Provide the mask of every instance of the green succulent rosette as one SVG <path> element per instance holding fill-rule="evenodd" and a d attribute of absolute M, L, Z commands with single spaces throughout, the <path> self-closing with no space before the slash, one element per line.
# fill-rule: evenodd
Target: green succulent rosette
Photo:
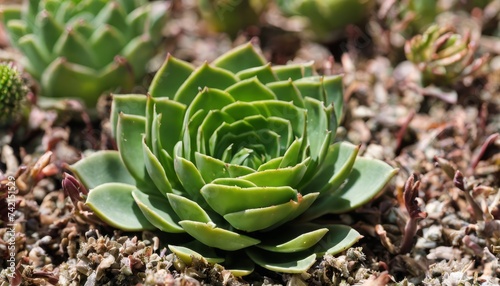
<path fill-rule="evenodd" d="M 326 0 L 322 1 L 308 0 L 278 0 L 277 5 L 284 14 L 288 16 L 294 16 L 302 18 L 306 20 L 315 38 L 327 40 L 331 37 L 333 31 L 340 29 L 350 24 L 355 24 L 361 22 L 368 17 L 371 10 L 375 3 L 373 0 Z"/>
<path fill-rule="evenodd" d="M 115 95 L 111 115 L 119 151 L 99 151 L 71 166 L 72 170 L 90 191 L 86 203 L 102 220 L 117 228 L 130 231 L 155 229 L 174 234 L 188 234 L 185 243 L 168 246 L 187 263 L 195 256 L 222 264 L 239 276 L 252 272 L 255 264 L 277 272 L 299 273 L 308 269 L 318 257 L 326 253 L 334 254 L 345 250 L 360 239 L 359 233 L 347 226 L 316 223 L 315 219 L 327 214 L 345 213 L 366 203 L 380 192 L 397 171 L 382 161 L 357 157 L 358 147 L 348 143 L 334 142 L 335 131 L 342 115 L 343 91 L 341 76 L 319 76 L 314 74 L 312 63 L 271 66 L 250 43 L 233 49 L 212 62 L 197 67 L 170 56 L 156 75 L 147 95 Z"/>
<path fill-rule="evenodd" d="M 125 90 L 133 88 L 135 82 L 145 75 L 147 62 L 154 54 L 161 37 L 161 32 L 166 20 L 167 3 L 138 0 L 28 0 L 23 7 L 7 6 L 0 8 L 2 19 L 7 29 L 12 44 L 24 54 L 23 65 L 30 74 L 40 82 L 43 96 L 61 98 L 80 98 L 90 107 L 94 107 L 98 97 L 105 91 L 121 87 Z"/>
<path fill-rule="evenodd" d="M 471 39 L 471 33 L 458 34 L 452 26 L 444 26 L 432 25 L 422 34 L 417 35 L 405 43 L 405 53 L 408 60 L 416 64 L 422 72 L 424 85 L 433 84 L 444 86 L 452 85 L 481 68 L 489 56 L 486 55 L 476 59 L 477 43 Z"/>

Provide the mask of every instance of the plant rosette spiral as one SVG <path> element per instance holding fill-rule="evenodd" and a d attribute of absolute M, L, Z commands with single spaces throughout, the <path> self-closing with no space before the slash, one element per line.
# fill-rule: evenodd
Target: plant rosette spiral
<path fill-rule="evenodd" d="M 170 56 L 156 75 L 147 95 L 130 94 L 113 96 L 112 120 L 119 151 L 99 151 L 72 165 L 71 169 L 90 191 L 85 202 L 102 220 L 114 227 L 127 231 L 152 230 L 157 229 L 170 234 L 173 242 L 183 238 L 179 243 L 171 243 L 168 248 L 189 264 L 193 256 L 205 258 L 209 262 L 220 263 L 237 275 L 246 275 L 253 271 L 255 264 L 277 272 L 298 273 L 305 271 L 322 255 L 339 253 L 358 241 L 361 235 L 349 226 L 317 223 L 315 219 L 327 214 L 340 214 L 356 209 L 377 196 L 397 171 L 382 161 L 357 157 L 359 146 L 333 141 L 343 107 L 342 76 L 316 76 L 312 63 L 271 66 L 250 43 L 227 52 L 212 62 L 197 67 Z"/>

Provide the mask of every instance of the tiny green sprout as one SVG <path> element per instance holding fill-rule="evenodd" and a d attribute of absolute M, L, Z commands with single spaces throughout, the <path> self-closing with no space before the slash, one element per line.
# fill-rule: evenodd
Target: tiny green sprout
<path fill-rule="evenodd" d="M 173 238 L 180 235 L 185 240 L 178 244 L 167 241 L 170 249 L 186 263 L 191 263 L 193 256 L 215 263 L 220 263 L 238 276 L 250 274 L 256 265 L 278 272 L 300 273 L 309 269 L 319 257 L 344 251 L 360 239 L 360 234 L 349 226 L 317 221 L 324 215 L 345 213 L 361 206 L 379 194 L 397 171 L 382 161 L 358 157 L 359 146 L 335 141 L 336 130 L 343 111 L 343 89 L 341 76 L 318 76 L 311 63 L 271 66 L 254 46 L 247 44 L 227 52 L 211 63 L 205 63 L 197 67 L 169 55 L 155 77 L 147 95 L 134 94 L 114 95 L 111 120 L 118 147 L 118 151 L 99 151 L 72 165 L 71 169 L 89 191 L 85 203 L 98 217 L 111 226 L 128 231 L 155 229 L 168 233 Z"/>
<path fill-rule="evenodd" d="M 25 97 L 28 90 L 18 70 L 10 63 L 0 63 L 0 122 L 2 122 L 13 116 L 19 108 L 22 101 Z"/>

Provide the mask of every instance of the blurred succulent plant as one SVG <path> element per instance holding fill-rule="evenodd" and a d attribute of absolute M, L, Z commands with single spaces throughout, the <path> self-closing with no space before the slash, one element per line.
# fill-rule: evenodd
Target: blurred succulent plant
<path fill-rule="evenodd" d="M 222 263 L 237 275 L 244 275 L 253 271 L 254 263 L 277 272 L 297 273 L 307 270 L 319 255 L 339 253 L 360 239 L 359 233 L 347 226 L 314 223 L 314 219 L 327 214 L 343 213 L 361 206 L 379 193 L 397 171 L 384 162 L 357 157 L 359 147 L 346 143 L 333 143 L 337 124 L 343 114 L 342 76 L 318 76 L 313 73 L 313 63 L 271 66 L 250 43 L 229 51 L 210 64 L 206 63 L 197 68 L 170 55 L 153 80 L 148 96 L 131 94 L 113 96 L 112 118 L 119 151 L 98 151 L 73 165 L 71 169 L 90 191 L 85 202 L 102 220 L 115 227 L 125 230 L 157 229 L 171 233 L 188 233 L 190 242 L 182 245 L 169 245 L 170 250 L 189 263 L 192 256 L 202 256 L 210 262 Z"/>
<path fill-rule="evenodd" d="M 313 33 L 315 38 L 324 39 L 329 39 L 333 31 L 344 27 L 350 24 L 356 24 L 367 18 L 375 2 L 374 0 L 330 0 L 322 1 L 300 0 L 278 0 L 277 3 L 282 12 L 286 15 L 291 16 L 298 16 L 306 19 Z"/>
<path fill-rule="evenodd" d="M 7 6 L 2 9 L 2 17 L 13 45 L 24 53 L 25 58 L 22 62 L 26 70 L 41 83 L 42 95 L 46 97 L 67 97 L 80 98 L 92 108 L 95 104 L 97 99 L 104 91 L 120 87 L 126 90 L 132 88 L 137 80 L 142 78 L 145 73 L 147 60 L 151 58 L 161 37 L 161 31 L 166 19 L 167 2 L 157 2 L 118 0 L 109 1 L 101 0 L 29 0 L 24 7 Z"/>
<path fill-rule="evenodd" d="M 264 11 L 267 1 L 263 0 L 198 0 L 198 7 L 202 16 L 209 25 L 214 31 L 228 33 L 231 37 L 235 37 L 239 31 L 252 25 L 258 24 L 260 15 Z"/>
<path fill-rule="evenodd" d="M 452 27 L 443 27 L 436 25 L 432 25 L 422 34 L 416 36 L 405 43 L 405 52 L 407 59 L 416 64 L 422 73 L 424 85 L 433 84 L 440 86 L 446 86 L 455 84 L 462 79 L 478 70 L 486 61 L 487 55 L 480 58 L 475 58 L 475 54 L 477 49 L 477 43 L 470 38 L 470 32 L 463 35 L 456 33 Z"/>
<path fill-rule="evenodd" d="M 0 123 L 5 123 L 6 120 L 10 118 L 19 110 L 22 100 L 24 100 L 28 90 L 19 72 L 12 64 L 8 63 L 0 63 Z"/>

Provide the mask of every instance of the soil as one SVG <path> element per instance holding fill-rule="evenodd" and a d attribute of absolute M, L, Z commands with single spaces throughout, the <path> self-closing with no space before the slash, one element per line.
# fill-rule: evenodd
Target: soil
<path fill-rule="evenodd" d="M 276 64 L 314 60 L 321 74 L 344 74 L 346 114 L 337 135 L 338 139 L 361 145 L 360 155 L 384 160 L 400 170 L 381 196 L 354 212 L 324 219 L 351 225 L 365 237 L 341 255 L 323 257 L 305 274 L 281 274 L 258 268 L 249 276 L 235 277 L 221 266 L 198 260 L 187 266 L 167 250 L 165 234 L 151 232 L 129 233 L 114 229 L 101 222 L 80 202 L 75 206 L 63 191 L 61 182 L 67 167 L 92 150 L 116 148 L 109 130 L 109 93 L 102 96 L 96 114 L 87 112 L 77 101 L 65 101 L 49 109 L 37 105 L 38 84 L 25 75 L 31 91 L 25 103 L 31 106 L 30 117 L 0 127 L 0 167 L 1 193 L 16 185 L 15 206 L 9 205 L 5 199 L 0 204 L 0 286 L 9 285 L 500 285 L 500 39 L 485 32 L 478 41 L 477 54 L 489 54 L 488 60 L 481 69 L 449 86 L 422 86 L 419 69 L 405 60 L 402 43 L 408 37 L 400 27 L 403 20 L 381 15 L 387 5 L 380 4 L 364 25 L 345 27 L 327 42 L 320 42 L 307 36 L 296 22 L 284 18 L 273 6 L 262 18 L 262 26 L 248 28 L 235 39 L 208 30 L 196 11 L 193 1 L 174 1 L 172 16 L 165 30 L 164 49 L 151 63 L 151 74 L 136 91 L 143 93 L 167 52 L 196 64 L 212 60 L 232 47 L 250 40 L 259 44 L 269 61 Z M 410 177 L 420 182 L 415 194 L 419 218 L 410 216 L 403 197 L 406 182 Z M 12 49 L 0 27 L 0 59 L 17 61 L 21 55 Z M 417 231 L 408 250 L 401 247 L 410 217 L 417 222 Z M 12 245 L 15 250 L 15 264 L 9 262 Z M 15 271 L 15 278 L 9 277 L 11 265 Z M 469 13 L 460 17 L 473 18 Z"/>

